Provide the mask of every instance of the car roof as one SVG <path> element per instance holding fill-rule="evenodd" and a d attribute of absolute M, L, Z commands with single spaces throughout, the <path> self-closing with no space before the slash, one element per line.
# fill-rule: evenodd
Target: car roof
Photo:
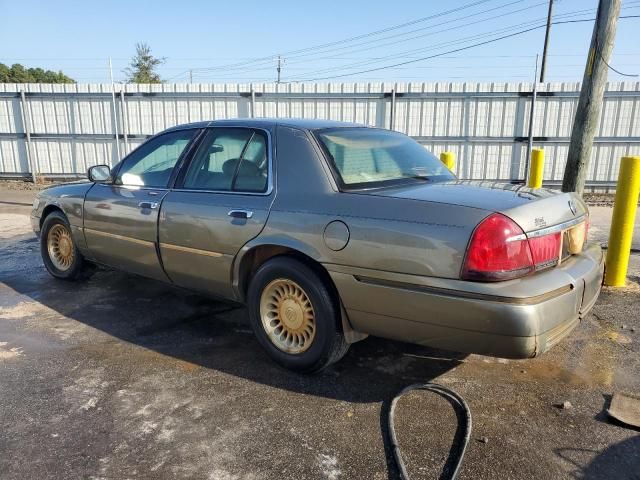
<path fill-rule="evenodd" d="M 237 126 L 261 128 L 272 128 L 279 125 L 309 130 L 329 128 L 342 128 L 365 127 L 364 125 L 354 123 L 317 119 L 285 118 L 239 118 L 237 119 L 227 119 L 221 120 L 203 121 L 179 125 L 169 128 L 164 132 L 179 130 L 212 127 Z"/>

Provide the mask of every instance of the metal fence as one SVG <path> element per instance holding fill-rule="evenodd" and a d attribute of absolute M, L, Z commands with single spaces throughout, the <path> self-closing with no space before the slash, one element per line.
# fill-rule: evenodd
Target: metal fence
<path fill-rule="evenodd" d="M 114 163 L 154 133 L 174 125 L 194 121 L 241 117 L 296 117 L 332 119 L 394 129 L 408 134 L 437 154 L 448 149 L 456 154 L 456 172 L 460 178 L 514 181 L 524 179 L 532 92 L 531 83 L 334 83 L 328 84 L 185 84 L 131 85 L 87 84 L 56 85 L 42 84 L 0 84 L 0 176 L 70 177 L 83 174 L 89 166 L 100 163 Z M 621 82 L 608 84 L 588 175 L 588 185 L 595 187 L 614 186 L 621 156 L 640 154 L 640 82 Z M 533 128 L 533 145 L 545 148 L 546 158 L 544 178 L 547 185 L 559 184 L 564 170 L 572 123 L 579 94 L 579 83 L 549 83 L 538 86 Z"/>

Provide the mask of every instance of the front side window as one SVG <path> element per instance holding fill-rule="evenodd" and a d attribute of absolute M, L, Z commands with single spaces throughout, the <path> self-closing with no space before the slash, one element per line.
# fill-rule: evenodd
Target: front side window
<path fill-rule="evenodd" d="M 202 190 L 225 191 L 266 192 L 268 173 L 267 144 L 266 135 L 262 132 L 244 128 L 212 128 L 200 146 L 189 167 L 184 180 L 184 188 Z"/>
<path fill-rule="evenodd" d="M 182 130 L 165 134 L 154 138 L 145 143 L 126 158 L 116 177 L 115 183 L 119 185 L 144 186 L 156 188 L 166 188 L 174 168 L 181 155 L 195 134 L 197 130 Z"/>
<path fill-rule="evenodd" d="M 400 183 L 422 181 L 437 181 L 455 179 L 453 175 L 438 158 L 412 139 L 399 133 L 386 130 L 364 128 L 339 128 L 319 130 L 315 132 L 341 181 L 343 187 L 350 189 L 378 187 Z"/>

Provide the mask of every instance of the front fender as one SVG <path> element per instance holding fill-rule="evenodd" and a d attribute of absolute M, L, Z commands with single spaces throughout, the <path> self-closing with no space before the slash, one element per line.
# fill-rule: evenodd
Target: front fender
<path fill-rule="evenodd" d="M 76 183 L 72 184 L 65 184 L 48 188 L 42 191 L 38 195 L 38 203 L 32 212 L 32 217 L 35 229 L 37 221 L 38 230 L 41 225 L 44 217 L 53 209 L 61 210 L 67 218 L 71 227 L 72 234 L 77 246 L 83 255 L 87 256 L 89 252 L 87 249 L 83 231 L 83 215 L 84 199 L 86 194 L 94 184 L 92 183 Z"/>

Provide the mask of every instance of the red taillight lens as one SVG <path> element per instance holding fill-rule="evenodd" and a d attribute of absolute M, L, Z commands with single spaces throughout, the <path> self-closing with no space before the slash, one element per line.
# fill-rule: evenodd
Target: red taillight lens
<path fill-rule="evenodd" d="M 561 244 L 561 232 L 555 233 L 539 237 L 535 237 L 528 240 L 532 255 L 536 270 L 542 269 L 557 264 L 559 259 Z"/>
<path fill-rule="evenodd" d="M 530 247 L 522 229 L 511 219 L 501 214 L 492 214 L 480 223 L 474 232 L 469 245 L 461 277 L 468 280 L 497 281 L 510 279 L 522 276 L 534 270 L 534 264 Z"/>

